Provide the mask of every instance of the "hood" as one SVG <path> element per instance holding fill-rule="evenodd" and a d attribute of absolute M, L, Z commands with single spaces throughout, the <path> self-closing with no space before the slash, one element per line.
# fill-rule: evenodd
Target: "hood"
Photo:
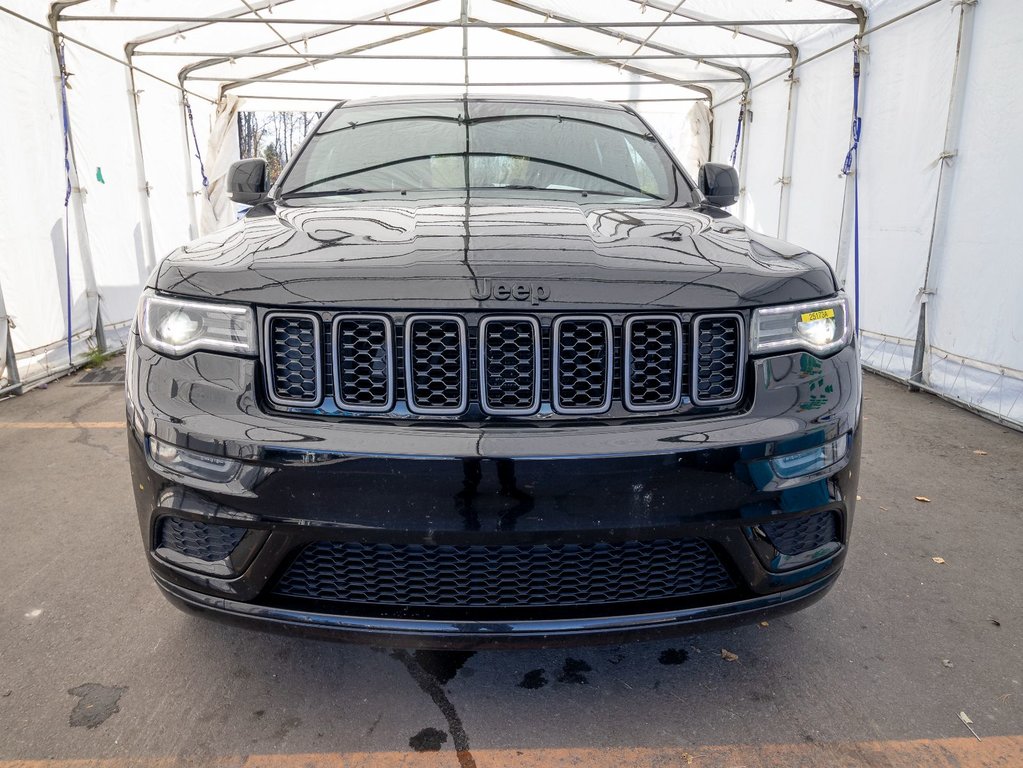
<path fill-rule="evenodd" d="M 381 309 L 425 309 L 524 308 L 625 310 L 636 309 L 725 309 L 808 300 L 832 294 L 837 289 L 830 268 L 822 259 L 800 248 L 749 231 L 738 220 L 717 209 L 613 205 L 529 199 L 466 199 L 465 195 L 444 199 L 359 200 L 328 207 L 257 206 L 238 223 L 176 250 L 161 263 L 152 286 L 169 293 L 265 305 Z"/>

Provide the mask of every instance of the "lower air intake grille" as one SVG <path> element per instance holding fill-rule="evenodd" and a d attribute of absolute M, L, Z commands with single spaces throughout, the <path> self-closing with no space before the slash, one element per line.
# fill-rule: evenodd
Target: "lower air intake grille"
<path fill-rule="evenodd" d="M 405 331 L 407 392 L 410 410 L 421 413 L 460 413 L 467 406 L 467 379 L 468 359 L 465 324 L 460 318 L 445 316 L 411 317 L 407 322 Z"/>
<path fill-rule="evenodd" d="M 824 511 L 801 517 L 763 524 L 761 528 L 776 549 L 784 555 L 795 555 L 811 551 L 824 545 L 838 540 L 838 535 L 836 515 L 833 511 Z"/>
<path fill-rule="evenodd" d="M 718 405 L 734 402 L 741 396 L 742 358 L 743 335 L 741 318 L 737 315 L 704 315 L 695 321 L 694 384 L 693 400 L 698 404 Z"/>
<path fill-rule="evenodd" d="M 156 539 L 156 548 L 165 547 L 186 556 L 209 562 L 226 559 L 235 549 L 246 532 L 244 528 L 200 522 L 173 517 L 164 517 L 159 521 Z"/>
<path fill-rule="evenodd" d="M 554 348 L 553 381 L 553 402 L 555 411 L 567 413 L 598 413 L 606 410 L 610 406 L 612 383 L 612 353 L 613 337 L 611 323 L 605 317 L 561 317 L 555 321 L 552 334 L 552 343 Z"/>
<path fill-rule="evenodd" d="M 319 318 L 311 315 L 289 315 L 273 313 L 267 316 L 266 325 L 269 394 L 272 401 L 279 404 L 313 406 L 318 405 L 322 398 L 320 371 L 320 359 Z"/>
<path fill-rule="evenodd" d="M 276 586 L 275 593 L 287 596 L 334 601 L 387 605 L 447 607 L 534 607 L 616 603 L 691 596 L 732 589 L 733 583 L 719 559 L 704 541 L 697 539 L 556 545 L 398 545 L 352 542 L 319 542 L 307 545 Z"/>

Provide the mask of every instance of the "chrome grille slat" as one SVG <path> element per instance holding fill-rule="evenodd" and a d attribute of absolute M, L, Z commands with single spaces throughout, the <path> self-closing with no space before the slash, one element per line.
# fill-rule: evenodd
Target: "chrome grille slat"
<path fill-rule="evenodd" d="M 624 399 L 627 409 L 638 411 L 671 410 L 678 407 L 682 397 L 681 382 L 683 365 L 682 326 L 678 318 L 670 315 L 642 315 L 628 318 L 625 323 L 624 342 Z"/>
<path fill-rule="evenodd" d="M 540 326 L 536 319 L 528 316 L 489 316 L 480 321 L 479 329 L 480 406 L 487 414 L 524 415 L 534 413 L 539 409 L 541 380 Z"/>
<path fill-rule="evenodd" d="M 334 391 L 335 402 L 343 409 L 361 412 L 385 412 L 394 408 L 394 363 L 392 329 L 390 319 L 380 315 L 347 314 L 335 316 L 332 327 Z"/>
<path fill-rule="evenodd" d="M 699 405 L 723 405 L 736 402 L 741 396 L 744 367 L 744 338 L 742 317 L 736 313 L 704 314 L 694 320 L 693 381 L 693 402 Z"/>
<path fill-rule="evenodd" d="M 405 357 L 407 405 L 411 412 L 425 414 L 458 414 L 466 409 L 468 402 L 468 371 L 469 367 L 466 324 L 461 317 L 450 315 L 415 315 L 408 318 L 405 325 Z"/>
<path fill-rule="evenodd" d="M 318 406 L 322 400 L 321 343 L 320 334 L 321 322 L 317 315 L 306 313 L 271 312 L 265 318 L 264 334 L 266 341 L 265 357 L 267 365 L 267 395 L 273 403 L 283 405 Z"/>
<path fill-rule="evenodd" d="M 613 329 L 609 318 L 592 315 L 559 316 L 554 322 L 552 337 L 552 408 L 560 413 L 589 414 L 602 413 L 610 408 L 612 391 L 613 351 Z"/>

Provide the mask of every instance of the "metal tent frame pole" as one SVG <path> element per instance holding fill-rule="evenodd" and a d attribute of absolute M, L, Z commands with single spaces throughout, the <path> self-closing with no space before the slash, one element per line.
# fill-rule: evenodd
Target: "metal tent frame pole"
<path fill-rule="evenodd" d="M 936 272 L 947 246 L 948 212 L 952 205 L 952 192 L 963 110 L 968 80 L 967 76 L 972 45 L 976 0 L 958 3 L 960 12 L 954 69 L 951 85 L 943 148 L 938 160 L 938 178 L 925 272 L 924 282 L 919 290 L 920 310 L 910 378 L 910 390 L 917 389 L 930 384 L 930 361 L 927 351 L 929 344 L 931 316 L 930 300 L 936 291 Z"/>
<path fill-rule="evenodd" d="M 0 285 L 0 327 L 4 332 L 4 369 L 7 373 L 7 384 L 0 389 L 0 394 L 21 394 L 23 389 L 11 332 L 13 324 L 7 312 L 2 287 Z"/>
<path fill-rule="evenodd" d="M 786 26 L 823 26 L 857 24 L 856 18 L 751 19 L 733 20 L 713 19 L 658 22 L 634 21 L 601 21 L 595 22 L 579 21 L 551 23 L 541 21 L 533 22 L 507 22 L 473 21 L 468 24 L 469 28 L 514 29 L 565 28 L 601 29 L 648 29 L 656 27 L 672 28 Z M 447 22 L 376 19 L 372 20 L 340 19 L 278 18 L 273 23 L 280 25 L 318 25 L 332 24 L 350 26 L 409 27 L 429 26 L 460 29 L 463 25 L 458 21 Z M 83 23 L 116 22 L 204 23 L 209 21 L 210 17 L 198 16 L 119 16 L 78 14 L 62 15 L 62 21 Z M 240 17 L 216 19 L 217 23 L 250 24 L 267 24 L 266 20 L 260 17 L 252 18 Z"/>
<path fill-rule="evenodd" d="M 65 127 L 69 155 L 67 169 L 70 186 L 69 215 L 73 212 L 76 225 L 77 242 L 86 290 L 86 302 L 95 297 L 96 308 L 91 320 L 91 331 L 100 352 L 105 352 L 107 348 L 102 316 L 101 297 L 96 280 L 84 204 L 83 190 L 78 174 L 73 132 L 70 123 L 70 107 L 67 106 L 68 118 Z M 60 8 L 75 4 L 81 0 L 65 3 L 55 4 L 49 18 L 53 53 L 52 62 L 57 101 L 63 106 L 63 93 L 65 73 L 61 61 L 62 36 L 57 27 Z M 68 346 L 72 344 L 71 329 L 73 302 L 69 291 L 67 308 L 68 314 Z M 70 249 L 70 242 L 64 245 Z"/>
<path fill-rule="evenodd" d="M 156 260 L 150 199 L 150 185 L 147 178 L 141 132 L 138 102 L 140 92 L 137 87 L 134 67 L 130 66 L 131 62 L 131 52 L 128 45 L 125 50 L 129 65 L 125 72 L 136 174 L 136 184 L 142 234 L 143 258 L 147 271 L 151 272 L 155 267 Z"/>

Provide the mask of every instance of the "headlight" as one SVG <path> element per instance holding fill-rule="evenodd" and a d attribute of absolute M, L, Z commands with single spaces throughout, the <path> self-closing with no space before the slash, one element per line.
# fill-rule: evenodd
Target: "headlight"
<path fill-rule="evenodd" d="M 779 307 L 758 308 L 754 313 L 751 334 L 751 354 L 797 349 L 803 349 L 821 356 L 838 350 L 849 342 L 851 333 L 847 300 L 844 295 L 833 299 Z"/>
<path fill-rule="evenodd" d="M 145 293 L 140 304 L 139 330 L 142 340 L 148 347 L 168 355 L 179 356 L 201 349 L 247 355 L 256 355 L 255 323 L 251 309 L 236 305 L 193 302 Z"/>

